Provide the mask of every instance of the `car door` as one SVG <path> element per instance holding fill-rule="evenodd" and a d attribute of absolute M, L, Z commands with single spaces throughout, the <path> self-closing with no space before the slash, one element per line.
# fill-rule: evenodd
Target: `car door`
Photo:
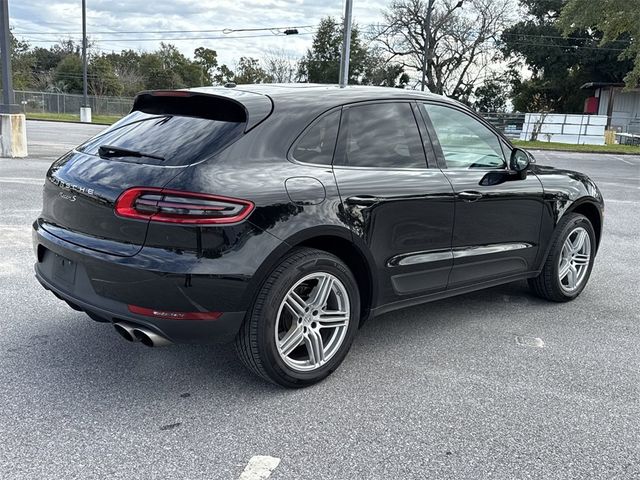
<path fill-rule="evenodd" d="M 424 124 L 416 122 L 416 103 L 395 101 L 354 104 L 343 107 L 343 111 L 333 169 L 341 197 L 343 213 L 351 226 L 355 241 L 366 247 L 375 260 L 378 286 L 377 306 L 408 298 L 445 290 L 452 264 L 451 245 L 454 208 L 453 190 L 442 171 L 436 167 L 431 145 L 427 142 L 428 151 L 434 168 L 429 168 L 425 155 L 426 132 Z"/>
<path fill-rule="evenodd" d="M 522 176 L 508 171 L 508 159 L 511 148 L 497 133 L 482 120 L 464 109 L 445 104 L 421 102 L 419 108 L 424 117 L 440 167 L 452 185 L 455 193 L 455 221 L 452 240 L 453 266 L 449 280 L 448 290 L 513 276 L 515 278 L 535 268 L 535 259 L 538 252 L 541 217 L 543 208 L 543 189 L 539 180 L 531 171 Z"/>

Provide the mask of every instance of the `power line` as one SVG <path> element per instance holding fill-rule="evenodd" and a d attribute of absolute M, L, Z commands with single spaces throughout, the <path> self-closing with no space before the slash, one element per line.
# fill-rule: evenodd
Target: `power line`
<path fill-rule="evenodd" d="M 172 34 L 195 33 L 220 33 L 229 34 L 237 32 L 267 31 L 300 28 L 315 28 L 315 25 L 293 25 L 295 26 L 276 27 L 236 28 L 213 29 L 197 30 L 151 30 L 111 31 L 92 31 L 91 34 L 112 34 L 116 35 L 125 34 Z M 79 35 L 83 32 L 71 31 L 50 31 L 46 32 L 40 31 L 29 31 L 15 32 L 14 30 L 13 34 L 26 35 Z"/>
<path fill-rule="evenodd" d="M 231 36 L 227 35 L 223 36 L 212 36 L 190 37 L 175 37 L 139 38 L 114 38 L 90 39 L 95 42 L 134 42 L 157 41 L 180 41 L 203 40 L 217 40 L 242 39 L 272 37 L 289 37 L 289 35 L 281 34 L 244 35 L 240 36 Z M 31 41 L 37 43 L 58 43 L 67 39 L 40 39 L 28 38 L 22 37 L 21 41 Z M 310 35 L 316 32 L 303 32 L 296 35 Z"/>

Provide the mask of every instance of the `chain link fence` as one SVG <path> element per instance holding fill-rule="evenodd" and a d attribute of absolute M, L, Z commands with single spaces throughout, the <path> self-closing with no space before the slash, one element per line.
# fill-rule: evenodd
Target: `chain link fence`
<path fill-rule="evenodd" d="M 22 109 L 24 113 L 79 114 L 81 106 L 83 106 L 83 95 L 52 92 L 21 91 L 15 90 L 15 101 Z M 104 115 L 123 116 L 129 113 L 133 104 L 133 98 L 125 97 L 93 96 L 91 94 L 88 98 L 88 106 L 91 107 L 93 115 Z"/>

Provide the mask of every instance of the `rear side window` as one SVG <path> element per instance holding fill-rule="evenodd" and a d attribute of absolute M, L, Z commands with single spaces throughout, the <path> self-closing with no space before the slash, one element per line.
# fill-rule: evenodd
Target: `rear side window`
<path fill-rule="evenodd" d="M 331 164 L 334 152 L 340 119 L 340 111 L 338 110 L 324 116 L 313 124 L 300 138 L 294 145 L 291 157 L 300 162 L 327 165 Z"/>
<path fill-rule="evenodd" d="M 154 105 L 143 105 L 144 111 L 136 110 L 110 127 L 109 129 L 80 146 L 78 150 L 88 154 L 104 156 L 112 160 L 172 166 L 188 165 L 202 160 L 219 152 L 244 133 L 245 122 L 244 113 L 237 111 L 238 106 L 227 101 L 213 101 L 204 118 L 204 113 L 197 111 L 190 111 L 188 105 L 176 103 L 181 99 L 174 99 L 168 104 L 165 99 L 160 99 Z M 112 147 L 109 151 L 106 147 Z"/>
<path fill-rule="evenodd" d="M 395 168 L 426 168 L 426 161 L 421 139 L 410 103 L 381 103 L 347 107 L 343 114 L 340 138 L 340 153 L 335 164 L 356 167 Z"/>

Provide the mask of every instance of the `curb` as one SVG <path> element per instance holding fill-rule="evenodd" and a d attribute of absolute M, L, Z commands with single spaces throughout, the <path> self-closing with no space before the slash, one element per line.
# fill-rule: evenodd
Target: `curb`
<path fill-rule="evenodd" d="M 612 152 L 608 151 L 586 150 L 578 150 L 580 151 L 565 149 L 539 148 L 532 147 L 528 148 L 523 146 L 514 145 L 517 147 L 523 148 L 527 150 L 534 151 L 545 152 L 543 151 L 568 153 L 585 154 L 615 155 L 640 156 L 640 148 L 637 153 L 629 152 Z"/>
<path fill-rule="evenodd" d="M 113 123 L 92 122 L 90 123 L 72 120 L 45 119 L 35 118 L 28 118 L 27 116 L 26 120 L 28 121 L 45 122 L 68 123 L 88 125 L 98 125 L 109 126 Z"/>

